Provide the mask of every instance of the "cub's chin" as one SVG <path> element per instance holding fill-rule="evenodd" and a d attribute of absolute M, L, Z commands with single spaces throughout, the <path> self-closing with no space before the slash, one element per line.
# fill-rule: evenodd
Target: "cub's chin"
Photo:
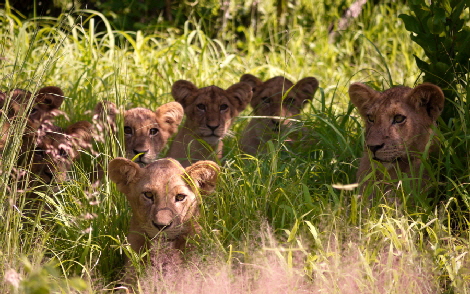
<path fill-rule="evenodd" d="M 212 135 L 204 137 L 204 139 L 208 144 L 213 146 L 218 144 L 218 143 L 221 139 L 221 137 L 215 135 Z"/>

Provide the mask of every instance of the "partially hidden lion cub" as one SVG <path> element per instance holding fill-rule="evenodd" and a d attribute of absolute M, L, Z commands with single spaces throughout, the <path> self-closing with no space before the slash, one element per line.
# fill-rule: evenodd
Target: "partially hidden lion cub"
<path fill-rule="evenodd" d="M 92 124 L 86 121 L 79 121 L 69 126 L 64 130 L 58 127 L 48 131 L 44 135 L 37 137 L 37 144 L 32 152 L 32 163 L 31 172 L 40 178 L 42 183 L 49 184 L 53 181 L 58 182 L 64 182 L 67 178 L 67 173 L 71 170 L 72 164 L 80 155 L 80 150 L 90 149 L 92 139 L 91 132 Z"/>
<path fill-rule="evenodd" d="M 144 108 L 132 108 L 124 112 L 124 133 L 126 152 L 126 158 L 131 159 L 138 155 L 136 162 L 143 166 L 152 162 L 157 159 L 161 151 L 166 145 L 169 138 L 176 133 L 184 115 L 183 107 L 178 102 L 170 102 L 162 105 L 154 111 Z M 106 101 L 98 103 L 95 109 L 95 116 L 104 119 L 109 119 L 112 131 L 116 131 L 115 122 L 115 117 L 118 111 L 114 104 Z"/>
<path fill-rule="evenodd" d="M 180 161 L 183 166 L 188 166 L 192 162 L 199 160 L 222 158 L 222 140 L 227 134 L 234 118 L 242 111 L 246 108 L 252 97 L 252 90 L 250 84 L 239 82 L 224 90 L 216 86 L 210 86 L 202 88 L 198 88 L 189 81 L 179 80 L 172 85 L 172 94 L 175 100 L 183 105 L 186 116 L 186 121 L 175 137 L 167 155 Z"/>
<path fill-rule="evenodd" d="M 46 129 L 45 125 L 52 125 L 51 118 L 58 114 L 58 109 L 64 101 L 64 93 L 59 87 L 51 86 L 40 88 L 34 95 L 28 91 L 20 89 L 15 89 L 6 93 L 0 93 L 0 114 L 3 116 L 0 128 L 0 150 L 3 149 L 9 135 L 10 126 L 15 120 L 25 118 L 26 120 L 26 125 L 23 136 L 23 149 L 25 150 L 31 147 L 34 143 L 37 135 Z"/>
<path fill-rule="evenodd" d="M 179 162 L 171 158 L 160 159 L 142 168 L 136 163 L 124 158 L 115 158 L 108 164 L 109 178 L 116 183 L 118 190 L 125 194 L 130 204 L 132 211 L 132 216 L 130 222 L 130 228 L 127 237 L 132 249 L 137 252 L 141 252 L 144 248 L 150 248 L 150 241 L 158 237 L 162 239 L 166 248 L 181 250 L 185 249 L 187 238 L 198 232 L 199 228 L 197 220 L 199 214 L 200 194 L 208 194 L 214 191 L 218 175 L 220 170 L 217 164 L 211 161 L 199 161 L 184 169 Z"/>
<path fill-rule="evenodd" d="M 240 81 L 250 84 L 253 90 L 253 97 L 250 103 L 252 107 L 255 116 L 263 116 L 269 118 L 253 118 L 243 132 L 241 140 L 241 149 L 246 153 L 254 155 L 258 152 L 264 152 L 265 142 L 275 137 L 284 128 L 290 125 L 289 119 L 299 115 L 301 111 L 308 101 L 311 100 L 319 85 L 317 79 L 313 77 L 307 77 L 300 80 L 294 85 L 289 79 L 279 76 L 269 79 L 264 82 L 258 78 L 250 74 L 246 74 L 241 77 Z"/>
<path fill-rule="evenodd" d="M 441 89 L 437 86 L 427 83 L 419 85 L 412 89 L 404 86 L 395 87 L 382 92 L 377 91 L 361 83 L 353 83 L 349 89 L 349 95 L 352 103 L 357 107 L 360 114 L 365 123 L 365 147 L 364 154 L 360 161 L 357 177 L 357 181 L 361 182 L 367 174 L 371 172 L 372 166 L 381 162 L 391 179 L 397 179 L 397 171 L 399 170 L 404 173 L 415 173 L 415 177 L 419 169 L 421 155 L 429 142 L 433 126 L 443 110 L 445 98 Z M 384 175 L 377 171 L 376 178 L 383 179 Z"/>

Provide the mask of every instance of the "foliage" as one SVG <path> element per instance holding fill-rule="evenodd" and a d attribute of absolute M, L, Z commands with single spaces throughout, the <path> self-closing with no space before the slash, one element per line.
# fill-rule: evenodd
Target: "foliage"
<path fill-rule="evenodd" d="M 470 89 L 469 79 L 470 63 L 470 28 L 467 24 L 469 20 L 468 15 L 470 4 L 468 0 L 431 1 L 429 5 L 426 0 L 410 0 L 409 5 L 414 15 L 401 14 L 399 17 L 404 21 L 407 30 L 411 32 L 410 38 L 422 47 L 428 60 L 424 61 L 416 55 L 415 58 L 418 66 L 424 73 L 423 80 L 440 86 L 451 103 L 447 105 L 442 116 L 446 123 L 452 118 L 458 117 L 458 107 L 469 110 L 464 98 L 461 94 L 463 89 L 467 93 Z"/>

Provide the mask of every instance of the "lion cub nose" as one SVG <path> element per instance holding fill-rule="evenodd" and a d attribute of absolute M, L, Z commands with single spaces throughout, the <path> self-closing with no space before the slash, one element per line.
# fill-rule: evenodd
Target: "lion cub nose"
<path fill-rule="evenodd" d="M 208 125 L 206 126 L 213 132 L 220 126 L 218 125 L 214 126 Z"/>
<path fill-rule="evenodd" d="M 380 144 L 382 145 L 368 145 L 368 148 L 374 153 L 378 150 L 382 148 L 383 148 L 384 144 Z"/>

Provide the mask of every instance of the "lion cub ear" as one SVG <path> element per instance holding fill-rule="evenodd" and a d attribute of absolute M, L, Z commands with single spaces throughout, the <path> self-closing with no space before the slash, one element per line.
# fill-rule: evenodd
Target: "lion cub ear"
<path fill-rule="evenodd" d="M 427 113 L 433 122 L 437 120 L 443 110 L 445 99 L 443 92 L 440 87 L 430 83 L 425 83 L 415 87 L 407 96 L 411 103 L 418 109 L 422 107 L 426 108 Z"/>
<path fill-rule="evenodd" d="M 250 85 L 244 82 L 240 82 L 233 85 L 226 90 L 228 93 L 232 94 L 233 99 L 231 99 L 232 104 L 233 103 L 237 110 L 239 112 L 243 111 L 250 102 L 252 98 L 253 93 L 252 88 Z"/>
<path fill-rule="evenodd" d="M 138 164 L 128 159 L 124 158 L 118 157 L 109 162 L 108 169 L 108 173 L 111 180 L 116 183 L 117 186 L 120 191 L 126 194 L 129 190 L 129 184 L 137 182 L 140 177 L 141 169 Z"/>
<path fill-rule="evenodd" d="M 293 93 L 295 93 L 296 98 L 304 102 L 306 102 L 312 99 L 319 86 L 319 83 L 317 79 L 313 77 L 306 77 L 297 82 L 297 83 L 292 89 Z"/>
<path fill-rule="evenodd" d="M 62 90 L 58 87 L 53 86 L 50 86 L 42 88 L 36 93 L 36 102 L 41 105 L 45 105 L 44 109 L 49 111 L 54 109 L 58 109 L 60 107 L 64 100 L 64 94 Z"/>
<path fill-rule="evenodd" d="M 183 118 L 184 112 L 183 108 L 181 104 L 177 102 L 170 102 L 161 106 L 156 110 L 156 114 L 157 118 L 159 124 L 165 124 L 169 126 L 169 130 L 170 134 L 175 133 L 178 129 L 178 127 L 181 122 Z"/>
<path fill-rule="evenodd" d="M 215 189 L 216 184 L 218 175 L 220 171 L 219 166 L 215 162 L 211 161 L 199 161 L 185 169 L 186 174 L 190 176 L 194 181 L 201 194 L 206 195 L 212 193 Z"/>
<path fill-rule="evenodd" d="M 192 103 L 193 102 L 188 100 L 192 95 L 198 91 L 198 88 L 192 83 L 188 81 L 184 80 L 178 80 L 173 84 L 172 89 L 172 96 L 174 97 L 175 101 L 179 102 L 183 107 L 186 107 Z"/>
<path fill-rule="evenodd" d="M 245 74 L 240 78 L 240 82 L 243 82 L 248 84 L 252 87 L 252 91 L 255 92 L 256 88 L 261 86 L 263 85 L 263 81 L 255 76 L 250 74 Z"/>
<path fill-rule="evenodd" d="M 361 114 L 361 115 L 365 115 L 364 111 L 364 107 L 370 103 L 370 101 L 375 99 L 380 96 L 380 93 L 376 91 L 364 84 L 360 83 L 353 83 L 349 88 L 349 94 L 351 102 L 356 106 Z"/>
<path fill-rule="evenodd" d="M 118 112 L 118 109 L 114 103 L 109 101 L 103 100 L 104 101 L 99 101 L 96 105 L 93 112 L 93 119 L 109 119 L 115 122 L 116 116 Z"/>

